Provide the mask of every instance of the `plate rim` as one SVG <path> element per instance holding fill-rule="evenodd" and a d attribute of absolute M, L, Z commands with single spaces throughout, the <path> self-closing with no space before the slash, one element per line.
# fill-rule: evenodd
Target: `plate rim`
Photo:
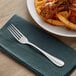
<path fill-rule="evenodd" d="M 29 4 L 28 4 L 30 0 L 27 0 L 26 2 L 28 11 L 33 20 L 43 29 L 49 32 L 50 33 L 51 33 L 58 36 L 67 37 L 76 37 L 76 35 L 69 35 L 57 33 L 53 31 L 50 30 L 50 31 L 46 28 L 40 25 L 42 24 L 38 23 L 36 19 L 34 18 L 36 17 L 33 17 L 32 13 L 31 13 L 29 8 Z M 36 11 L 35 9 L 36 14 L 38 15 Z"/>

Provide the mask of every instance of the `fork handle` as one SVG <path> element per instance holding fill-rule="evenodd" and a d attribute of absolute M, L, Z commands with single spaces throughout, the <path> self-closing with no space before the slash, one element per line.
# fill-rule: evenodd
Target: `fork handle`
<path fill-rule="evenodd" d="M 37 46 L 34 44 L 30 42 L 26 43 L 36 48 L 37 49 L 44 55 L 57 66 L 62 67 L 64 66 L 64 62 L 61 60 L 55 57 L 41 49 Z"/>

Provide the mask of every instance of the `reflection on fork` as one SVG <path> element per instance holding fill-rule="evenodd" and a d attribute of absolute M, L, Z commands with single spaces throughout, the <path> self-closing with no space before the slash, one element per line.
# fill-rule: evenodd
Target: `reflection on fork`
<path fill-rule="evenodd" d="M 27 44 L 32 46 L 39 50 L 43 55 L 51 61 L 57 66 L 59 67 L 63 67 L 64 66 L 64 62 L 61 60 L 53 56 L 45 51 L 41 49 L 37 46 L 29 41 L 26 36 L 24 36 L 12 23 L 9 27 L 8 25 L 8 28 L 7 28 L 17 41 L 22 44 Z"/>

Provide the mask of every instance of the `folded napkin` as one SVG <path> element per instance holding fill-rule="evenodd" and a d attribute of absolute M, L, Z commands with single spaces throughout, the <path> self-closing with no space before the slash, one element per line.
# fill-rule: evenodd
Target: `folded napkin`
<path fill-rule="evenodd" d="M 41 30 L 34 25 L 28 22 L 16 15 L 12 17 L 5 25 L 0 31 L 0 48 L 3 49 L 2 51 L 10 56 L 28 68 L 36 73 L 40 76 L 67 76 L 72 72 L 76 65 L 76 51 L 75 51 L 71 48 L 54 37 L 53 37 L 42 30 Z M 65 63 L 64 67 L 60 68 L 56 66 L 44 56 L 36 49 L 28 45 L 23 45 L 17 42 L 15 39 L 7 29 L 7 25 L 8 26 L 12 23 L 25 35 L 26 35 L 29 40 L 30 41 L 35 44 L 41 48 L 54 56 L 55 56 L 60 59 L 62 59 Z"/>

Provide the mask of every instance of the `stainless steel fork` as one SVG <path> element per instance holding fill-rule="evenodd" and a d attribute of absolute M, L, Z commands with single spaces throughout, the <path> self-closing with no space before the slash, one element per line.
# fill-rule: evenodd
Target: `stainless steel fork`
<path fill-rule="evenodd" d="M 12 23 L 9 27 L 8 25 L 8 28 L 7 28 L 14 37 L 16 40 L 22 44 L 27 44 L 32 46 L 39 50 L 42 54 L 55 64 L 56 66 L 63 67 L 64 66 L 64 62 L 61 60 L 53 56 L 45 51 L 41 49 L 37 46 L 29 41 L 26 36 L 24 36 Z"/>

